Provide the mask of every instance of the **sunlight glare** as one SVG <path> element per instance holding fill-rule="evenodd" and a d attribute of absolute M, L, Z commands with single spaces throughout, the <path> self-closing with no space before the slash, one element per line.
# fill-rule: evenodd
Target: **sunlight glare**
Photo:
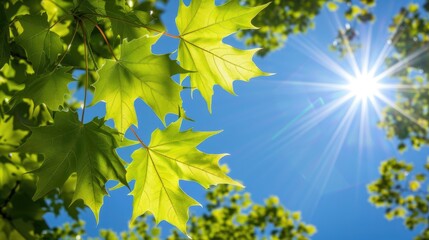
<path fill-rule="evenodd" d="M 364 100 L 368 98 L 372 98 L 379 93 L 379 85 L 376 80 L 375 77 L 370 74 L 366 73 L 361 73 L 361 74 L 350 81 L 347 88 L 353 96 L 361 100 Z"/>

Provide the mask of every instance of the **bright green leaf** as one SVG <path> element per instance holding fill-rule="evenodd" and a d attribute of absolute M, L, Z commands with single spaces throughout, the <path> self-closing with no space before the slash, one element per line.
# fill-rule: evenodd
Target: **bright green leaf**
<path fill-rule="evenodd" d="M 209 137 L 219 132 L 195 132 L 191 130 L 180 132 L 181 119 L 169 125 L 166 129 L 162 130 L 157 129 L 152 133 L 151 142 L 147 147 L 142 143 L 143 147 L 135 151 L 132 155 L 133 160 L 127 169 L 127 179 L 136 181 L 133 189 L 131 193 L 134 197 L 132 219 L 134 220 L 139 216 L 149 211 L 153 214 L 157 222 L 164 220 L 174 225 L 183 232 L 186 232 L 186 223 L 188 219 L 188 207 L 200 204 L 189 196 L 179 187 L 179 180 L 195 181 L 207 189 L 209 186 L 223 183 L 241 186 L 240 184 L 227 176 L 219 167 L 218 162 L 225 154 L 207 154 L 198 150 L 196 147 Z"/>
<path fill-rule="evenodd" d="M 63 45 L 62 41 L 58 35 L 50 30 L 50 26 L 47 20 L 47 14 L 43 14 L 41 15 L 26 15 L 19 18 L 19 20 L 23 28 L 23 33 L 17 38 L 17 42 L 25 49 L 27 57 L 33 65 L 33 68 L 36 73 L 44 72 L 51 65 L 55 62 L 59 54 L 63 53 Z"/>
<path fill-rule="evenodd" d="M 115 180 L 119 181 L 123 184 L 127 184 L 125 177 L 125 170 L 122 161 L 114 150 L 131 142 L 119 142 L 119 134 L 112 129 L 104 125 L 102 119 L 96 119 L 86 124 L 81 124 L 78 120 L 77 114 L 72 112 L 57 112 L 54 121 L 54 125 L 36 128 L 32 128 L 32 134 L 29 138 L 19 150 L 22 152 L 29 152 L 40 153 L 44 155 L 44 161 L 40 168 L 32 172 L 38 176 L 37 190 L 32 199 L 39 199 L 55 188 L 61 188 L 72 173 L 76 172 L 77 176 L 76 187 L 72 202 L 81 198 L 86 206 L 90 207 L 98 221 L 99 211 L 103 203 L 103 196 L 107 194 L 105 187 L 105 183 L 109 180 Z"/>
<path fill-rule="evenodd" d="M 222 42 L 223 39 L 241 29 L 256 29 L 250 21 L 264 8 L 269 5 L 267 4 L 253 8 L 241 6 L 238 0 L 229 1 L 223 5 L 219 6 L 215 5 L 214 0 L 193 0 L 188 7 L 181 0 L 179 10 L 176 22 L 180 35 L 180 42 L 178 50 L 178 59 L 182 67 L 193 72 L 181 75 L 182 80 L 189 75 L 190 77 L 191 87 L 199 90 L 206 101 L 210 112 L 214 85 L 219 85 L 224 89 L 234 95 L 233 86 L 234 80 L 242 80 L 247 81 L 254 77 L 268 75 L 260 70 L 252 60 L 253 56 L 258 49 L 246 50 L 237 49 Z"/>
<path fill-rule="evenodd" d="M 14 151 L 20 144 L 22 139 L 29 133 L 26 131 L 21 130 L 17 129 L 14 129 L 14 122 L 13 117 L 6 117 L 5 115 L 5 118 L 0 118 L 0 154 L 2 153 L 7 154 Z"/>
<path fill-rule="evenodd" d="M 165 123 L 165 115 L 169 113 L 177 113 L 178 109 L 182 104 L 180 93 L 182 87 L 172 80 L 171 76 L 181 71 L 179 67 L 175 61 L 169 59 L 169 55 L 154 55 L 151 51 L 151 46 L 157 41 L 160 35 L 152 37 L 146 36 L 129 42 L 125 39 L 121 48 L 121 58 L 117 61 L 109 60 L 98 70 L 99 77 L 98 81 L 94 84 L 95 90 L 93 104 L 99 101 L 106 101 L 106 119 L 113 118 L 115 125 L 119 132 L 124 133 L 132 124 L 137 125 L 137 118 L 134 106 L 134 102 L 137 98 L 141 98 L 146 104 L 150 106 L 163 123 Z"/>
<path fill-rule="evenodd" d="M 31 77 L 27 80 L 25 88 L 19 92 L 15 95 L 13 100 L 19 101 L 25 98 L 32 99 L 35 105 L 45 104 L 52 110 L 58 111 L 63 104 L 65 100 L 65 95 L 69 93 L 68 87 L 68 83 L 73 80 L 72 75 L 66 72 L 71 71 L 71 68 L 58 68 L 53 71 L 45 74 L 38 75 Z"/>
<path fill-rule="evenodd" d="M 106 13 L 110 18 L 112 29 L 113 34 L 115 37 L 119 35 L 123 39 L 127 38 L 130 41 L 137 38 L 149 33 L 148 29 L 141 27 L 147 25 L 150 21 L 150 15 L 145 12 L 136 10 L 132 10 L 125 1 L 121 0 L 116 0 L 106 5 Z"/>

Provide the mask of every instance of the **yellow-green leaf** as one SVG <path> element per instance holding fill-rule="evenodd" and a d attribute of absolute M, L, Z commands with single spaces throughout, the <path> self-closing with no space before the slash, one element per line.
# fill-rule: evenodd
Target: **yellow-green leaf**
<path fill-rule="evenodd" d="M 5 115 L 3 118 L 0 118 L 0 154 L 7 154 L 14 151 L 20 144 L 22 140 L 28 133 L 27 131 L 22 130 L 18 129 L 14 129 L 14 120 L 12 116 Z"/>
<path fill-rule="evenodd" d="M 251 21 L 261 10 L 265 8 L 268 4 L 256 7 L 247 7 L 240 5 L 239 1 L 235 0 L 230 1 L 220 6 L 216 6 L 214 0 L 192 0 L 189 6 L 186 6 L 182 0 L 181 0 L 178 15 L 176 19 L 176 23 L 180 34 L 180 41 L 178 51 L 178 59 L 182 67 L 193 72 L 181 75 L 182 81 L 186 76 L 190 76 L 191 87 L 199 90 L 206 101 L 210 112 L 214 85 L 219 85 L 224 89 L 234 95 L 233 84 L 234 80 L 242 80 L 247 81 L 255 77 L 269 75 L 261 71 L 252 60 L 253 56 L 258 49 L 244 50 L 240 50 L 222 42 L 223 39 L 241 29 L 255 29 Z"/>
<path fill-rule="evenodd" d="M 195 181 L 207 189 L 210 185 L 223 184 L 241 185 L 227 176 L 219 167 L 218 162 L 225 154 L 207 154 L 202 152 L 197 149 L 198 145 L 208 138 L 219 132 L 195 132 L 191 130 L 180 132 L 181 119 L 176 122 L 171 124 L 164 130 L 155 130 L 152 135 L 150 144 L 147 146 L 142 143 L 143 147 L 135 151 L 132 155 L 133 160 L 127 169 L 127 177 L 128 181 L 135 180 L 134 188 L 131 193 L 134 196 L 132 220 L 148 211 L 153 214 L 157 222 L 164 220 L 172 224 L 186 234 L 186 223 L 188 219 L 188 209 L 190 206 L 199 205 L 199 203 L 187 195 L 179 186 L 179 180 Z"/>
<path fill-rule="evenodd" d="M 151 51 L 151 47 L 158 39 L 160 35 L 151 37 L 145 36 L 129 42 L 125 39 L 121 48 L 121 57 L 117 61 L 113 60 L 109 60 L 98 70 L 99 78 L 94 85 L 95 89 L 93 104 L 99 101 L 106 101 L 106 119 L 113 119 L 116 127 L 121 133 L 125 133 L 129 126 L 133 125 L 137 125 L 137 118 L 134 106 L 134 103 L 137 98 L 141 98 L 153 110 L 163 123 L 165 123 L 165 115 L 169 113 L 177 113 L 182 104 L 180 93 L 182 87 L 171 79 L 172 74 L 173 75 L 182 71 L 175 61 L 169 59 L 168 54 L 160 55 L 154 55 Z"/>

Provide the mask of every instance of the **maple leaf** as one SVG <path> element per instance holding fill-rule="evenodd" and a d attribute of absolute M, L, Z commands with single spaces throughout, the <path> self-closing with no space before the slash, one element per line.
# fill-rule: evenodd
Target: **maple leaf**
<path fill-rule="evenodd" d="M 132 220 L 148 211 L 153 214 L 157 222 L 164 220 L 174 225 L 183 232 L 186 233 L 186 223 L 188 219 L 188 207 L 200 204 L 197 201 L 187 195 L 179 186 L 179 180 L 184 180 L 195 181 L 207 189 L 210 185 L 223 184 L 230 184 L 241 186 L 241 184 L 228 177 L 219 167 L 218 162 L 225 154 L 207 154 L 202 152 L 197 149 L 198 145 L 208 138 L 219 132 L 195 132 L 191 129 L 180 133 L 181 119 L 167 126 L 164 130 L 155 130 L 152 135 L 150 144 L 147 146 L 139 139 L 143 147 L 135 151 L 132 155 L 133 160 L 127 169 L 127 177 L 128 181 L 135 180 L 135 184 L 131 194 L 134 198 Z"/>
<path fill-rule="evenodd" d="M 233 47 L 222 42 L 222 39 L 241 29 L 255 29 L 250 20 L 269 4 L 267 4 L 256 7 L 249 7 L 241 6 L 238 0 L 229 1 L 222 6 L 216 6 L 214 0 L 193 0 L 188 7 L 181 0 L 177 17 L 176 22 L 180 36 L 180 41 L 177 59 L 183 68 L 194 72 L 182 74 L 181 79 L 182 80 L 189 75 L 192 88 L 199 90 L 207 103 L 210 112 L 213 92 L 213 88 L 216 84 L 234 95 L 233 84 L 234 80 L 242 80 L 247 81 L 254 77 L 268 75 L 260 70 L 252 60 L 253 56 L 259 49 L 245 50 L 241 50 Z"/>
<path fill-rule="evenodd" d="M 63 50 L 63 44 L 59 35 L 51 31 L 50 30 L 49 22 L 47 20 L 47 14 L 45 13 L 41 15 L 26 15 L 18 18 L 21 24 L 24 32 L 18 36 L 17 41 L 25 50 L 28 58 L 33 65 L 33 70 L 37 73 L 44 71 L 53 63 L 55 62 L 59 54 L 61 54 Z"/>
<path fill-rule="evenodd" d="M 40 153 L 44 155 L 44 160 L 41 166 L 32 172 L 38 177 L 37 185 L 37 189 L 33 197 L 35 200 L 42 197 L 52 190 L 57 188 L 61 188 L 69 177 L 75 172 L 77 173 L 76 188 L 73 198 L 72 203 L 80 198 L 93 212 L 97 221 L 100 209 L 103 203 L 103 196 L 107 194 L 105 187 L 105 183 L 109 180 L 117 180 L 123 184 L 127 184 L 125 177 L 125 170 L 122 161 L 114 150 L 118 147 L 133 144 L 130 140 L 119 141 L 119 133 L 103 124 L 104 120 L 96 118 L 90 122 L 85 124 L 81 124 L 76 113 L 71 112 L 57 112 L 54 119 L 54 125 L 35 128 L 32 128 L 32 135 L 18 150 L 22 152 Z"/>
<path fill-rule="evenodd" d="M 116 0 L 111 3 L 106 4 L 106 13 L 110 18 L 112 30 L 114 36 L 119 36 L 123 39 L 127 38 L 129 41 L 140 37 L 150 32 L 147 29 L 142 27 L 148 25 L 151 19 L 150 15 L 147 13 L 142 11 L 134 10 L 126 4 L 126 2 L 122 0 Z"/>
<path fill-rule="evenodd" d="M 19 101 L 25 98 L 29 98 L 32 99 L 35 105 L 39 105 L 43 103 L 52 110 L 59 111 L 59 106 L 62 106 L 65 100 L 65 95 L 69 93 L 68 87 L 68 83 L 73 80 L 72 75 L 67 72 L 72 69 L 68 67 L 66 68 L 58 68 L 51 72 L 39 75 L 33 76 L 26 80 L 26 85 L 24 89 L 15 94 L 12 100 L 15 101 Z"/>
<path fill-rule="evenodd" d="M 117 61 L 113 60 L 109 60 L 98 70 L 99 78 L 94 85 L 95 91 L 92 104 L 102 101 L 106 101 L 106 119 L 114 118 L 115 127 L 123 134 L 132 124 L 137 125 L 137 118 L 134 106 L 134 102 L 137 98 L 141 98 L 156 114 L 165 125 L 165 115 L 169 113 L 177 113 L 178 108 L 183 104 L 180 95 L 182 87 L 171 79 L 172 74 L 173 75 L 184 71 L 177 65 L 176 61 L 171 60 L 167 54 L 161 55 L 154 55 L 151 51 L 151 46 L 159 39 L 160 35 L 155 36 L 144 36 L 129 42 L 125 39 L 121 47 L 121 57 Z"/>
<path fill-rule="evenodd" d="M 7 114 L 4 118 L 0 118 L 0 154 L 9 154 L 9 153 L 14 151 L 20 144 L 22 139 L 28 134 L 28 131 L 26 131 L 18 129 L 14 129 L 14 121 L 12 116 L 7 116 Z"/>

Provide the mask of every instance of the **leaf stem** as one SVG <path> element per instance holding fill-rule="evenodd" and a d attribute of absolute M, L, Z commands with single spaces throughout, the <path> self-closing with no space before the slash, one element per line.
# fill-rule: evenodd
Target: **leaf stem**
<path fill-rule="evenodd" d="M 84 49 L 85 61 L 85 73 L 84 90 L 84 97 L 82 113 L 81 120 L 81 122 L 83 125 L 85 112 L 86 107 L 87 93 L 88 89 L 89 73 L 88 58 L 87 41 L 87 37 L 85 28 L 81 19 L 79 19 L 78 22 L 81 28 L 83 36 Z"/>
<path fill-rule="evenodd" d="M 122 19 L 117 17 L 108 16 L 100 14 L 94 13 L 92 13 L 92 15 L 104 18 L 112 19 L 124 22 L 128 24 L 133 25 L 137 27 L 140 27 L 148 29 L 148 30 L 160 33 L 168 37 L 177 39 L 181 39 L 181 36 L 170 34 L 164 31 L 153 28 L 143 24 L 133 23 L 135 22 L 127 21 L 126 19 Z"/>
<path fill-rule="evenodd" d="M 65 52 L 64 53 L 61 58 L 56 65 L 55 69 L 56 68 L 61 64 L 61 63 L 64 59 L 70 49 L 73 42 L 74 42 L 75 36 L 76 36 L 79 24 L 79 22 L 77 22 L 75 27 L 74 34 L 73 32 L 72 38 L 70 42 L 67 46 L 67 48 Z"/>
<path fill-rule="evenodd" d="M 87 17 L 84 18 L 86 19 L 93 23 L 102 36 L 108 47 L 110 52 L 111 52 L 111 54 L 116 61 L 118 61 L 118 59 L 115 55 L 113 49 L 104 32 L 97 23 L 98 22 L 96 22 L 91 19 Z"/>
<path fill-rule="evenodd" d="M 93 51 L 91 47 L 90 43 L 88 43 L 88 48 L 91 59 L 94 65 L 95 72 L 96 71 L 98 70 L 98 65 L 95 59 Z"/>
<path fill-rule="evenodd" d="M 52 24 L 49 28 L 50 31 L 56 24 L 57 24 L 65 19 L 66 19 L 67 16 L 64 16 L 60 18 Z"/>
<path fill-rule="evenodd" d="M 133 126 L 130 127 L 130 128 L 134 135 L 142 146 L 147 149 L 148 149 L 148 147 L 142 140 L 138 135 Z"/>

